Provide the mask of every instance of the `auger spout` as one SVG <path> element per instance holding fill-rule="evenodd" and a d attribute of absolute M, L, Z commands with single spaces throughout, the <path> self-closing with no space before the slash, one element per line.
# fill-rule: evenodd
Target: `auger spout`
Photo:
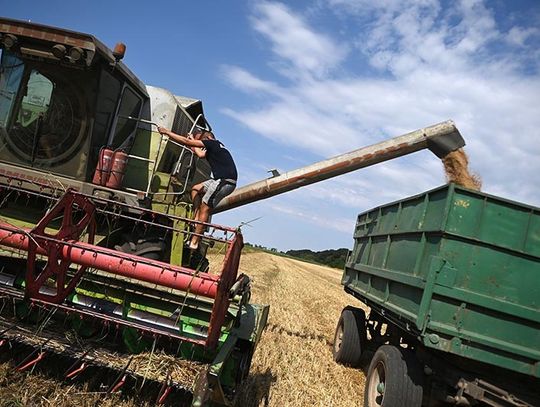
<path fill-rule="evenodd" d="M 216 208 L 214 212 L 220 212 L 270 197 L 356 170 L 389 160 L 427 148 L 431 150 L 437 157 L 441 158 L 465 145 L 464 141 L 453 121 L 449 120 L 424 128 L 369 146 L 300 168 L 272 178 L 262 180 L 239 188 L 221 202 Z"/>

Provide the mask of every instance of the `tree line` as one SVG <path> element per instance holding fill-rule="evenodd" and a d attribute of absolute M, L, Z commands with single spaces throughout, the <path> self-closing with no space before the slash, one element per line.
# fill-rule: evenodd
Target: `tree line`
<path fill-rule="evenodd" d="M 320 251 L 313 251 L 309 249 L 293 250 L 288 250 L 285 254 L 289 256 L 302 259 L 335 268 L 342 269 L 344 268 L 348 252 L 348 249 L 344 248 L 338 249 L 331 249 Z"/>
<path fill-rule="evenodd" d="M 333 268 L 342 269 L 344 268 L 348 252 L 348 248 L 331 249 L 320 251 L 313 251 L 309 249 L 289 250 L 285 252 L 279 251 L 274 248 L 268 248 L 264 246 L 255 244 L 246 243 L 246 246 L 270 252 L 304 260 L 310 262 L 328 266 Z"/>

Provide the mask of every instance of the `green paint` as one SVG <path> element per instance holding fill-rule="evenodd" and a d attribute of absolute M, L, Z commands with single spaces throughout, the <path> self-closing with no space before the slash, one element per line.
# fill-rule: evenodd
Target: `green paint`
<path fill-rule="evenodd" d="M 377 389 L 376 389 L 377 391 L 380 395 L 384 395 L 385 389 L 385 384 L 382 382 L 377 385 Z"/>
<path fill-rule="evenodd" d="M 534 376 L 540 378 L 540 278 L 540 209 L 449 184 L 431 191 L 359 214 L 354 235 L 355 245 L 342 277 L 348 288 L 386 311 L 392 311 L 410 327 L 415 327 L 423 343 L 429 347 Z"/>

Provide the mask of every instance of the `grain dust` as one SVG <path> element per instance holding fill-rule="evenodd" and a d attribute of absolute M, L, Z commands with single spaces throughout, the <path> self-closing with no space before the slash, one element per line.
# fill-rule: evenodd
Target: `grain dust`
<path fill-rule="evenodd" d="M 469 172 L 469 162 L 468 157 L 464 150 L 461 148 L 448 154 L 442 159 L 446 176 L 447 182 L 452 182 L 469 189 L 481 191 L 482 182 L 480 177 L 476 174 Z"/>

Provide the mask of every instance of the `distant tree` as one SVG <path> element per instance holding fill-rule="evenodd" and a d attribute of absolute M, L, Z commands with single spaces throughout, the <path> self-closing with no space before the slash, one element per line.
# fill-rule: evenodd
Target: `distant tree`
<path fill-rule="evenodd" d="M 297 258 L 302 259 L 335 268 L 342 269 L 344 268 L 348 252 L 348 249 L 344 248 L 338 249 L 332 249 L 316 252 L 306 249 L 294 250 L 290 250 L 285 253 L 289 256 Z"/>

